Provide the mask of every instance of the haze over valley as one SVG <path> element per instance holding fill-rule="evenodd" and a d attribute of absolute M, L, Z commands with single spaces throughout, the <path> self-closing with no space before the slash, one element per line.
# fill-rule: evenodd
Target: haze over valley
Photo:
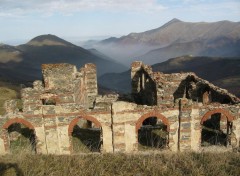
<path fill-rule="evenodd" d="M 130 33 L 129 35 L 118 38 L 114 37 L 98 41 L 86 41 L 81 47 L 51 34 L 37 36 L 24 44 L 13 46 L 5 44 L 0 44 L 0 79 L 22 83 L 30 82 L 36 79 L 41 79 L 41 64 L 48 63 L 68 63 L 75 64 L 79 68 L 86 63 L 96 63 L 99 80 L 98 82 L 102 90 L 113 91 L 121 93 L 126 93 L 130 92 L 130 71 L 127 71 L 132 61 L 139 60 L 151 65 L 153 64 L 153 70 L 168 73 L 184 71 L 189 71 L 194 72 L 201 77 L 212 82 L 217 85 L 227 89 L 231 92 L 240 95 L 239 88 L 240 72 L 240 58 L 240 22 L 222 21 L 210 23 L 202 22 L 184 22 L 175 18 L 158 28 L 139 33 Z"/>
<path fill-rule="evenodd" d="M 203 56 L 224 57 L 234 57 L 240 55 L 240 22 L 222 21 L 210 23 L 204 22 L 185 22 L 175 18 L 158 28 L 139 33 L 130 33 L 129 35 L 118 38 L 113 37 L 94 43 L 87 42 L 83 46 L 92 48 L 92 47 L 117 60 L 122 62 L 123 64 L 128 65 L 135 60 L 141 60 L 148 64 L 154 64 L 165 61 L 170 58 L 177 57 L 183 55 Z"/>

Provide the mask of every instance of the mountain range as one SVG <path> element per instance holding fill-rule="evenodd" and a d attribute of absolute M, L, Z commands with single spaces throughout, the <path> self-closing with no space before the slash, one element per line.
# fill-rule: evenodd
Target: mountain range
<path fill-rule="evenodd" d="M 240 95 L 240 22 L 221 21 L 212 23 L 200 22 L 196 23 L 184 22 L 177 19 L 173 19 L 159 28 L 139 33 L 133 33 L 119 38 L 113 37 L 100 41 L 87 41 L 85 49 L 60 38 L 54 35 L 44 35 L 38 36 L 26 43 L 21 45 L 15 46 L 0 44 L 0 81 L 4 79 L 9 81 L 23 83 L 41 78 L 41 64 L 50 63 L 68 63 L 76 65 L 79 68 L 87 63 L 93 63 L 97 65 L 97 70 L 99 87 L 107 92 L 111 89 L 123 93 L 130 92 L 131 87 L 130 70 L 126 71 L 133 60 L 142 60 L 144 63 L 152 65 L 154 71 L 160 71 L 165 73 L 182 72 L 194 72 L 199 76 L 219 86 L 227 89 L 238 96 Z"/>
<path fill-rule="evenodd" d="M 120 72 L 128 69 L 127 67 L 115 61 L 101 53 L 95 50 L 87 50 L 64 40 L 54 35 L 42 35 L 34 38 L 27 43 L 22 45 L 16 46 L 12 46 L 1 44 L 0 47 L 0 78 L 2 78 L 13 81 L 25 82 L 26 81 L 32 81 L 36 79 L 41 79 L 41 64 L 46 63 L 68 63 L 72 64 L 77 65 L 78 68 L 82 66 L 87 63 L 93 63 L 97 65 L 97 71 L 99 76 L 105 73 L 112 72 Z"/>
<path fill-rule="evenodd" d="M 184 56 L 180 56 L 182 57 L 173 58 L 161 63 L 156 64 L 152 65 L 153 71 L 159 71 L 165 73 L 189 72 L 194 72 L 200 77 L 207 80 L 220 87 L 226 89 L 232 93 L 240 97 L 240 57 L 232 58 L 207 57 L 200 57 Z M 120 73 L 108 73 L 101 76 L 98 81 L 102 86 L 120 93 L 131 93 L 131 75 L 130 70 L 124 72 Z"/>
<path fill-rule="evenodd" d="M 130 33 L 129 35 L 118 38 L 112 37 L 97 43 L 92 43 L 91 47 L 93 47 L 107 55 L 118 60 L 127 65 L 134 60 L 141 60 L 148 64 L 153 64 L 165 61 L 170 58 L 177 57 L 183 55 L 203 56 L 222 57 L 234 57 L 240 55 L 240 22 L 222 21 L 209 23 L 207 22 L 185 22 L 178 19 L 173 19 L 160 27 L 145 32 L 137 33 Z"/>

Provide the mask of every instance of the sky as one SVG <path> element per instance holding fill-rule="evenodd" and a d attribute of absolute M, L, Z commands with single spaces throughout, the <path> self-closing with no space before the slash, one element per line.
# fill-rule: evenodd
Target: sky
<path fill-rule="evenodd" d="M 134 32 L 141 32 L 160 27 L 172 19 L 177 18 L 183 21 L 190 22 L 212 22 L 226 20 L 237 22 L 240 21 L 240 0 L 0 0 L 0 43 L 3 43 L 16 45 L 27 41 L 39 35 L 46 34 L 53 34 L 70 41 L 75 42 L 83 40 L 96 39 L 102 39 L 112 36 L 119 37 Z"/>

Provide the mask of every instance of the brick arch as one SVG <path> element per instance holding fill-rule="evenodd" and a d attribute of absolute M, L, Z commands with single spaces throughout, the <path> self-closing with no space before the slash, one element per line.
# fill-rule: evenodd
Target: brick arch
<path fill-rule="evenodd" d="M 13 119 L 12 119 L 8 121 L 3 125 L 3 129 L 6 129 L 11 125 L 15 123 L 19 123 L 24 125 L 30 129 L 33 129 L 34 131 L 34 126 L 29 122 L 24 119 L 20 118 L 15 118 Z"/>
<path fill-rule="evenodd" d="M 2 135 L 1 139 L 2 138 L 4 142 L 4 146 L 6 152 L 7 151 L 9 152 L 10 151 L 10 147 L 7 135 L 8 135 L 7 133 L 7 129 L 10 128 L 8 127 L 15 123 L 23 124 L 24 125 L 30 129 L 34 130 L 35 138 L 37 137 L 35 133 L 35 129 L 33 125 L 31 123 L 24 119 L 16 117 L 17 118 L 11 119 L 5 123 L 2 127 Z"/>
<path fill-rule="evenodd" d="M 215 109 L 207 112 L 207 114 L 206 112 L 202 118 L 200 123 L 201 123 L 202 126 L 204 122 L 212 115 L 218 113 L 224 114 L 227 118 L 227 121 L 232 122 L 234 120 L 234 116 L 232 116 L 229 112 L 224 109 L 223 109 L 217 108 L 219 109 Z"/>
<path fill-rule="evenodd" d="M 156 117 L 162 120 L 162 121 L 167 127 L 167 129 L 168 133 L 170 130 L 170 126 L 169 122 L 167 118 L 161 114 L 156 112 L 152 112 L 145 114 L 140 117 L 136 123 L 136 131 L 137 133 L 140 127 L 141 127 L 144 120 L 150 117 Z"/>
<path fill-rule="evenodd" d="M 97 126 L 95 127 L 101 127 L 101 123 L 95 118 L 91 116 L 87 116 L 83 115 L 85 116 L 81 116 L 74 119 L 70 122 L 68 129 L 68 134 L 70 137 L 73 131 L 74 126 L 76 125 L 81 118 L 85 119 L 92 122 Z"/>

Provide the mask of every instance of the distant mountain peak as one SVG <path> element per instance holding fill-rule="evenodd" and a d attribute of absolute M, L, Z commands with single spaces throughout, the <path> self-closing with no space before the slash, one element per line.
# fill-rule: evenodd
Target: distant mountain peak
<path fill-rule="evenodd" d="M 73 44 L 62 39 L 55 35 L 49 34 L 44 34 L 46 35 L 41 35 L 34 38 L 27 43 L 27 45 L 37 46 L 41 46 L 45 45 L 50 46 L 74 46 Z"/>
<path fill-rule="evenodd" d="M 176 18 L 174 18 L 168 22 L 161 27 L 169 26 L 171 24 L 175 23 L 184 22 Z"/>
<path fill-rule="evenodd" d="M 171 22 L 169 23 L 181 22 L 182 22 L 182 21 L 176 18 L 174 18 L 168 22 Z"/>
<path fill-rule="evenodd" d="M 102 43 L 109 43 L 114 42 L 119 38 L 114 37 L 110 37 L 110 38 L 105 39 L 100 42 Z"/>

